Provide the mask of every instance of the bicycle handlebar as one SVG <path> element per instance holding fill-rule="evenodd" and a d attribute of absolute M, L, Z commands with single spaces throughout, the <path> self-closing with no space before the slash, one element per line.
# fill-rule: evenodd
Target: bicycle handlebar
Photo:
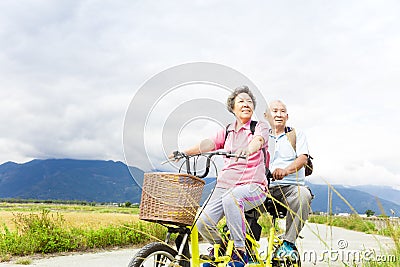
<path fill-rule="evenodd" d="M 206 158 L 206 165 L 204 173 L 201 175 L 197 175 L 195 170 L 194 175 L 199 178 L 203 178 L 207 176 L 209 172 L 211 160 L 212 157 L 215 156 L 219 155 L 220 156 L 224 156 L 228 158 L 234 157 L 242 159 L 246 159 L 248 157 L 244 156 L 241 156 L 230 152 L 222 151 L 216 151 L 197 154 L 192 155 L 188 155 L 182 152 L 176 151 L 174 151 L 173 154 L 174 158 L 173 158 L 161 163 L 162 164 L 164 164 L 171 161 L 178 161 L 181 159 L 185 159 L 186 166 L 186 170 L 188 174 L 192 174 L 190 170 L 190 158 L 201 156 L 205 156 Z"/>

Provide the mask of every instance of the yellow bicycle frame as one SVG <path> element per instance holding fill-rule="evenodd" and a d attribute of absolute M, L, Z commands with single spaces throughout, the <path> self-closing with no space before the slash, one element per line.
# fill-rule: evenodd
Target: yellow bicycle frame
<path fill-rule="evenodd" d="M 256 261 L 250 263 L 249 266 L 254 267 L 272 267 L 272 256 L 274 251 L 274 247 L 279 247 L 283 242 L 280 238 L 276 237 L 276 230 L 274 226 L 272 226 L 269 231 L 268 243 L 267 250 L 267 254 L 265 258 L 260 256 L 258 250 L 260 246 L 258 242 L 250 235 L 246 233 L 246 238 L 251 244 L 252 248 L 255 252 Z M 200 264 L 204 262 L 208 262 L 210 261 L 202 260 L 200 258 L 198 231 L 196 225 L 194 225 L 191 230 L 190 241 L 191 239 L 191 252 L 192 256 L 191 261 L 191 267 L 200 267 Z M 217 255 L 220 247 L 219 243 L 214 245 L 215 260 L 218 264 L 218 267 L 225 267 L 230 260 L 232 254 L 233 248 L 233 241 L 229 239 L 228 243 L 225 256 Z M 297 264 L 293 264 L 293 267 L 297 267 Z"/>

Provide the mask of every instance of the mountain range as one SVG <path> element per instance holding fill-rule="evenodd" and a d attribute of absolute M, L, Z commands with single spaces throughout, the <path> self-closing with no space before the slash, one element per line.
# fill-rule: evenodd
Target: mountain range
<path fill-rule="evenodd" d="M 54 159 L 36 160 L 21 164 L 10 162 L 0 165 L 0 198 L 5 199 L 9 198 L 49 200 L 74 200 L 103 203 L 108 202 L 122 202 L 140 203 L 141 189 L 139 185 L 143 180 L 144 172 L 139 168 L 128 166 L 122 162 L 97 160 Z M 316 184 L 308 183 L 315 197 L 312 203 L 312 211 L 317 212 L 326 212 L 330 210 L 334 213 L 352 213 L 354 209 L 358 214 L 364 214 L 368 208 L 377 214 L 400 215 L 400 191 L 390 187 L 364 186 L 351 187 L 340 185 L 334 185 L 332 190 L 325 184 Z M 205 192 L 203 198 L 212 190 L 213 178 L 208 178 Z M 328 204 L 328 194 L 331 194 L 332 204 Z M 346 204 L 346 200 L 351 206 Z"/>
<path fill-rule="evenodd" d="M 141 194 L 141 188 L 136 184 L 129 171 L 127 166 L 121 162 L 93 160 L 53 159 L 46 160 L 33 160 L 24 164 L 20 164 L 9 162 L 0 165 L 0 198 L 12 198 L 50 200 L 79 200 L 93 202 L 121 202 L 130 201 L 139 202 Z M 132 174 L 136 176 L 143 176 L 143 171 L 136 168 L 130 167 Z"/>

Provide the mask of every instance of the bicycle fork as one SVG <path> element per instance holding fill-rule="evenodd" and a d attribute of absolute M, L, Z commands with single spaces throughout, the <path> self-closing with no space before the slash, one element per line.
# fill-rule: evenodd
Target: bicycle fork
<path fill-rule="evenodd" d="M 191 252 L 192 256 L 191 259 L 192 263 L 191 266 L 194 267 L 200 267 L 200 257 L 198 237 L 198 230 L 196 225 L 194 225 L 193 229 L 192 227 L 190 238 L 191 236 Z"/>

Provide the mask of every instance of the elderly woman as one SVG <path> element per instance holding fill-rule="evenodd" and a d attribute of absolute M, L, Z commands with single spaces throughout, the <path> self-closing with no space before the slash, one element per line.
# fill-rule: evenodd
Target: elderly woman
<path fill-rule="evenodd" d="M 216 227 L 217 223 L 225 216 L 227 225 L 231 233 L 231 237 L 234 241 L 235 249 L 230 266 L 239 267 L 244 266 L 248 261 L 245 246 L 246 223 L 244 216 L 244 212 L 262 204 L 266 197 L 267 180 L 265 174 L 264 155 L 261 148 L 267 148 L 269 131 L 267 124 L 258 121 L 253 134 L 250 128 L 251 120 L 256 104 L 255 97 L 246 85 L 235 89 L 227 99 L 227 108 L 235 117 L 235 121 L 223 129 L 217 132 L 216 135 L 185 151 L 186 154 L 191 155 L 221 149 L 246 157 L 246 159 L 236 158 L 225 158 L 223 167 L 218 176 L 215 188 L 209 197 L 197 223 L 200 234 L 211 243 L 219 243 L 223 246 L 221 237 Z M 209 267 L 210 263 L 204 263 L 203 267 Z M 209 255 L 214 255 L 212 250 Z"/>

